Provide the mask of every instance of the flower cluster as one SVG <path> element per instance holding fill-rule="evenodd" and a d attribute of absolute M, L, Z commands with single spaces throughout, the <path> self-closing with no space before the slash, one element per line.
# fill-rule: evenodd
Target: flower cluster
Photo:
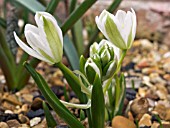
<path fill-rule="evenodd" d="M 103 39 L 99 44 L 95 42 L 90 48 L 90 56 L 86 61 L 85 65 L 84 66 L 84 71 L 87 78 L 92 85 L 95 78 L 95 75 L 98 74 L 100 78 L 104 81 L 105 80 L 112 76 L 116 70 L 117 64 L 117 57 L 115 53 L 114 52 L 114 48 L 112 44 L 108 41 Z"/>

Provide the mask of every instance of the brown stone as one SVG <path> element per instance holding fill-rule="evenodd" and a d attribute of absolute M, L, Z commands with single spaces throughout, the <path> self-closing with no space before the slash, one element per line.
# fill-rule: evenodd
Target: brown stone
<path fill-rule="evenodd" d="M 166 107 L 164 105 L 160 104 L 159 104 L 155 107 L 154 111 L 158 112 L 157 113 L 157 115 L 158 113 L 161 119 L 165 119 L 166 115 Z"/>
<path fill-rule="evenodd" d="M 148 127 L 152 125 L 151 120 L 151 116 L 148 114 L 144 114 L 140 120 L 139 123 L 139 127 L 141 127 L 148 126 Z"/>
<path fill-rule="evenodd" d="M 12 94 L 13 95 L 4 95 L 2 99 L 3 101 L 7 101 L 15 105 L 22 105 L 22 103 L 17 99 L 16 95 Z"/>
<path fill-rule="evenodd" d="M 10 128 L 12 127 L 15 128 L 20 127 L 22 125 L 15 119 L 11 120 L 8 120 L 7 123 Z"/>
<path fill-rule="evenodd" d="M 148 112 L 149 104 L 148 100 L 145 98 L 138 98 L 140 99 L 135 99 L 132 103 L 130 107 L 130 110 L 135 118 L 138 119 L 140 119 L 144 114 Z"/>
<path fill-rule="evenodd" d="M 6 124 L 8 123 L 3 122 L 0 122 L 0 128 L 8 128 L 10 127 Z"/>
<path fill-rule="evenodd" d="M 29 94 L 23 94 L 22 96 L 25 101 L 26 102 L 31 103 L 33 99 L 33 95 Z"/>
<path fill-rule="evenodd" d="M 112 123 L 112 128 L 136 128 L 136 125 L 134 124 L 135 123 L 130 120 L 122 116 L 117 116 L 113 118 Z"/>
<path fill-rule="evenodd" d="M 5 100 L 2 104 L 3 108 L 11 110 L 14 110 L 15 108 L 16 107 L 12 104 L 6 101 Z"/>
<path fill-rule="evenodd" d="M 166 121 L 170 121 L 170 108 L 166 110 L 166 114 L 165 119 Z"/>
<path fill-rule="evenodd" d="M 32 103 L 31 105 L 31 109 L 34 110 L 36 110 L 42 108 L 42 99 L 40 98 L 35 98 Z"/>
<path fill-rule="evenodd" d="M 21 123 L 29 124 L 29 120 L 28 117 L 24 116 L 23 114 L 19 114 L 18 116 L 18 120 L 19 119 Z"/>

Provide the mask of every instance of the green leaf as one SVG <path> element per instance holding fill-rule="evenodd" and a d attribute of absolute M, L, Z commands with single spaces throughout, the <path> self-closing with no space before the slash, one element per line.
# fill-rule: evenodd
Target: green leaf
<path fill-rule="evenodd" d="M 60 1 L 61 0 L 51 0 L 46 9 L 46 12 L 48 12 L 52 14 L 54 13 L 57 6 Z"/>
<path fill-rule="evenodd" d="M 48 107 L 44 101 L 43 102 L 43 107 L 45 114 L 46 119 L 48 127 L 50 128 L 54 128 L 57 124 L 50 111 Z"/>
<path fill-rule="evenodd" d="M 101 81 L 98 75 L 96 75 L 96 76 L 93 87 L 92 92 L 92 103 L 91 108 L 92 116 L 92 120 L 93 128 L 104 128 L 105 114 L 105 109 L 104 96 L 102 86 Z"/>
<path fill-rule="evenodd" d="M 45 11 L 45 7 L 40 3 L 36 0 L 14 0 L 15 3 L 16 1 L 16 3 L 21 5 L 26 8 L 33 13 L 36 13 L 36 11 Z"/>
<path fill-rule="evenodd" d="M 124 102 L 126 87 L 125 79 L 123 75 L 123 73 L 120 77 L 119 79 L 117 76 L 115 76 L 116 78 L 115 94 L 115 103 L 113 116 L 120 115 L 121 115 L 123 107 L 123 104 L 122 103 Z"/>
<path fill-rule="evenodd" d="M 75 70 L 79 69 L 79 58 L 76 50 L 73 44 L 69 38 L 68 34 L 67 36 L 66 34 L 64 37 L 64 52 L 66 55 L 68 59 L 68 60 L 70 63 L 72 69 Z"/>
<path fill-rule="evenodd" d="M 80 121 L 78 121 L 76 117 L 61 103 L 57 97 L 52 91 L 49 87 L 48 85 L 41 75 L 35 71 L 36 70 L 32 68 L 29 64 L 25 62 L 24 65 L 27 70 L 31 75 L 35 81 L 38 87 L 49 104 L 58 115 L 72 128 L 84 128 Z"/>
<path fill-rule="evenodd" d="M 63 64 L 60 62 L 58 63 L 56 63 L 55 66 L 56 66 L 63 72 L 64 76 L 72 89 L 75 93 L 79 99 L 82 103 L 86 103 L 85 99 L 84 95 L 85 96 L 81 91 L 81 87 L 78 77 L 69 69 Z"/>
<path fill-rule="evenodd" d="M 74 25 L 74 27 L 73 27 L 71 32 L 72 32 L 73 41 L 79 56 L 83 54 L 84 50 L 84 46 L 83 42 L 84 42 L 83 38 L 83 34 L 82 31 L 83 33 L 82 20 L 81 19 L 77 21 Z"/>
<path fill-rule="evenodd" d="M 69 17 L 64 23 L 61 28 L 63 32 L 64 35 L 72 26 L 73 26 L 75 22 L 79 20 L 82 15 L 98 0 L 85 0 L 78 8 L 73 11 Z"/>
<path fill-rule="evenodd" d="M 4 19 L 0 17 L 0 25 L 4 28 L 6 28 L 6 23 L 5 19 Z"/>

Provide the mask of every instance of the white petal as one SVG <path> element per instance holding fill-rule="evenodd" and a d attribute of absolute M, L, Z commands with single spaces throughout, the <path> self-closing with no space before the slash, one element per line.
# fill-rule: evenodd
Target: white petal
<path fill-rule="evenodd" d="M 119 20 L 120 24 L 124 24 L 124 20 L 126 15 L 126 12 L 121 10 L 118 10 L 115 16 L 117 16 L 115 17 Z"/>
<path fill-rule="evenodd" d="M 43 29 L 44 32 L 43 26 L 43 21 L 42 17 L 43 15 L 46 19 L 47 20 L 51 21 L 53 23 L 56 30 L 59 36 L 60 40 L 62 44 L 62 48 L 63 46 L 63 37 L 62 32 L 59 26 L 58 25 L 57 21 L 56 20 L 50 13 L 44 12 L 36 12 L 35 19 L 35 20 L 37 24 L 40 29 Z M 44 35 L 46 33 L 42 34 Z"/>
<path fill-rule="evenodd" d="M 41 54 L 39 51 L 40 48 L 42 50 L 52 58 L 54 58 L 50 49 L 48 45 L 44 45 L 43 43 L 44 43 L 41 39 L 41 37 L 36 34 L 31 32 L 32 31 L 29 31 L 25 32 L 25 33 L 27 41 L 31 47 L 35 50 L 40 54 Z"/>
<path fill-rule="evenodd" d="M 40 60 L 42 60 L 46 62 L 51 63 L 50 61 L 45 58 L 37 52 L 29 47 L 23 42 L 19 39 L 15 32 L 14 33 L 14 37 L 17 43 L 25 52 L 34 57 Z"/>
<path fill-rule="evenodd" d="M 30 24 L 26 24 L 25 26 L 24 33 L 24 35 L 26 31 L 31 31 L 37 34 L 39 34 L 38 28 L 35 26 Z"/>
<path fill-rule="evenodd" d="M 135 11 L 131 8 L 133 16 L 133 21 L 132 34 L 132 40 L 134 40 L 136 33 L 136 28 L 137 24 Z"/>
<path fill-rule="evenodd" d="M 87 62 L 85 64 L 84 70 L 85 68 L 86 69 L 88 65 L 93 68 L 95 72 L 100 76 L 98 77 L 102 77 L 100 75 L 100 71 L 96 64 L 94 62 L 91 58 L 88 58 Z M 89 63 L 89 61 L 90 61 L 90 62 Z M 87 70 L 85 70 L 85 71 L 86 71 Z"/>
<path fill-rule="evenodd" d="M 124 26 L 122 33 L 122 37 L 123 36 L 125 42 L 127 43 L 128 37 L 130 33 L 132 28 L 132 23 L 133 25 L 132 21 L 133 23 L 132 18 L 132 13 L 129 11 L 128 11 L 126 16 L 125 19 L 124 23 L 125 21 Z"/>

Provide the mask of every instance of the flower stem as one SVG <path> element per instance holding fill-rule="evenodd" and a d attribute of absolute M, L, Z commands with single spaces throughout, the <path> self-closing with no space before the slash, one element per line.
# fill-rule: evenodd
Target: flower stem
<path fill-rule="evenodd" d="M 59 69 L 60 67 L 60 69 L 63 73 L 66 79 L 70 86 L 77 96 L 79 98 L 80 102 L 85 103 L 86 103 L 85 96 L 81 91 L 81 88 L 80 83 L 78 78 L 70 69 L 66 67 L 63 63 L 60 62 L 53 65 L 57 66 Z"/>
<path fill-rule="evenodd" d="M 117 68 L 115 72 L 111 78 L 110 77 L 106 84 L 103 90 L 104 91 L 104 95 L 105 94 L 108 88 L 112 81 L 112 80 L 117 73 L 118 75 L 119 70 L 120 72 L 121 65 L 126 54 L 127 50 L 128 49 L 126 49 L 122 51 L 122 54 L 120 60 L 119 60 Z"/>

